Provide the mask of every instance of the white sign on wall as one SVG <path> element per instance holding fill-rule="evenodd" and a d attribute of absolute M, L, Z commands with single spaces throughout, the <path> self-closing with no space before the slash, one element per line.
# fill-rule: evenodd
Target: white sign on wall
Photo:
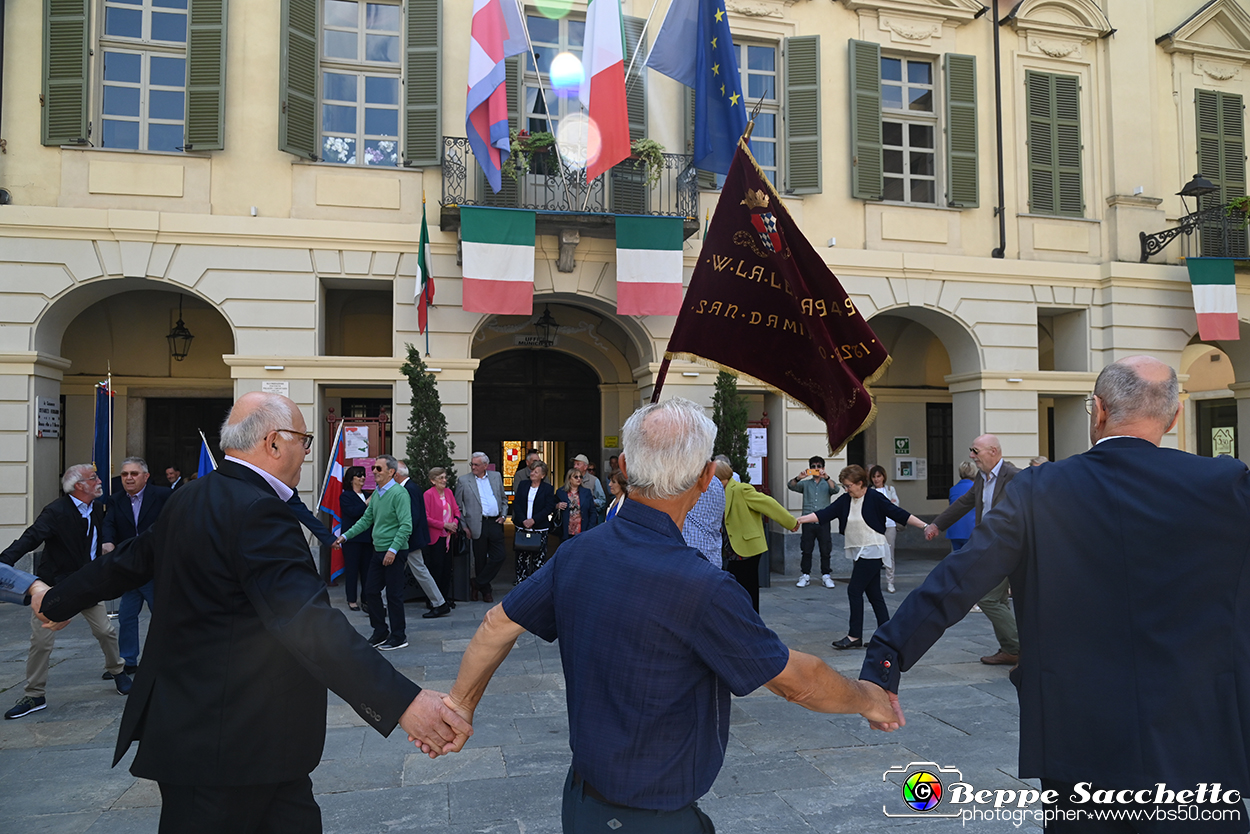
<path fill-rule="evenodd" d="M 59 438 L 61 422 L 60 404 L 58 398 L 37 397 L 37 430 L 36 437 L 41 438 Z"/>
<path fill-rule="evenodd" d="M 747 475 L 751 484 L 756 485 L 763 484 L 762 457 L 751 456 L 747 458 Z"/>
<path fill-rule="evenodd" d="M 276 394 L 289 397 L 290 393 L 290 383 L 286 380 L 262 380 L 261 391 L 265 393 Z"/>
<path fill-rule="evenodd" d="M 748 428 L 748 448 L 747 453 L 748 457 L 757 458 L 768 456 L 767 433 L 767 428 Z M 752 483 L 759 483 L 757 480 Z"/>
<path fill-rule="evenodd" d="M 350 458 L 363 458 L 369 455 L 368 426 L 348 426 L 344 428 L 343 437 L 345 457 Z"/>

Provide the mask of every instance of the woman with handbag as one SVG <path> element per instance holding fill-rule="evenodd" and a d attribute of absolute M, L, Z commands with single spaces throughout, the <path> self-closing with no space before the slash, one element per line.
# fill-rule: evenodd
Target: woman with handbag
<path fill-rule="evenodd" d="M 429 546 L 425 553 L 425 562 L 443 597 L 451 607 L 455 607 L 452 592 L 452 562 L 448 549 L 449 540 L 459 527 L 460 511 L 451 490 L 447 489 L 448 478 L 446 468 L 436 467 L 429 470 L 429 477 L 432 487 L 423 493 L 430 539 Z"/>
<path fill-rule="evenodd" d="M 592 495 L 589 490 L 583 491 L 581 487 L 583 476 L 577 469 L 568 469 L 565 486 L 556 491 L 557 509 L 561 511 L 561 536 L 564 541 L 596 525 L 597 514 Z"/>
<path fill-rule="evenodd" d="M 545 552 L 551 517 L 556 508 L 555 489 L 545 481 L 548 471 L 546 464 L 540 461 L 530 467 L 528 483 L 518 484 L 513 502 L 512 518 L 516 532 L 514 551 L 516 562 L 516 585 L 537 571 L 545 561 Z"/>

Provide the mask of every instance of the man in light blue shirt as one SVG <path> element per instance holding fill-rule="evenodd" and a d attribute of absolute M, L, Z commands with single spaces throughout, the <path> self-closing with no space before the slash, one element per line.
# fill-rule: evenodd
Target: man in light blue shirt
<path fill-rule="evenodd" d="M 504 538 L 504 520 L 507 510 L 507 503 L 504 495 L 502 475 L 489 468 L 489 458 L 484 452 L 474 452 L 471 457 L 470 467 L 473 478 L 458 479 L 455 496 L 471 541 L 474 557 L 476 578 L 471 594 L 473 601 L 479 598 L 489 603 L 494 601 L 491 583 L 498 573 L 506 557 Z"/>

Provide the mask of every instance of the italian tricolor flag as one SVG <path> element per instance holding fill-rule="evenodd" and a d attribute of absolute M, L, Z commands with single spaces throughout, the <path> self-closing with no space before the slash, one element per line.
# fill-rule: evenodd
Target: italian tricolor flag
<path fill-rule="evenodd" d="M 1238 306 L 1235 281 L 1234 258 L 1191 258 L 1186 261 L 1191 282 L 1200 339 L 1206 341 L 1239 340 Z"/>
<path fill-rule="evenodd" d="M 587 143 L 587 182 L 631 155 L 628 113 L 626 98 L 623 27 L 619 0 L 589 0 L 586 13 L 583 54 L 584 79 L 580 87 L 579 98 L 591 121 Z"/>
<path fill-rule="evenodd" d="M 617 215 L 615 219 L 617 238 L 617 313 L 623 315 L 659 315 L 676 316 L 680 310 L 683 297 L 683 219 L 679 217 L 658 217 Z"/>
<path fill-rule="evenodd" d="M 460 210 L 461 228 L 463 291 L 462 306 L 465 311 L 505 315 L 531 315 L 534 277 L 536 212 L 528 211 L 461 206 Z"/>

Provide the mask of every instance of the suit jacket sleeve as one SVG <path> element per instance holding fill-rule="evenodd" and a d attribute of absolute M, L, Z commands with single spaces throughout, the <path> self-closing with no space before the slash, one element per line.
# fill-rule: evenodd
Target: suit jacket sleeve
<path fill-rule="evenodd" d="M 458 480 L 454 492 L 458 506 L 463 510 L 461 530 L 468 534 L 469 538 L 475 540 L 480 538 L 483 520 L 480 506 L 474 509 L 477 503 L 470 491 L 476 492 L 476 482 L 468 483 L 472 475 Z"/>
<path fill-rule="evenodd" d="M 937 516 L 932 523 L 941 531 L 945 531 L 953 524 L 975 508 L 976 494 L 983 484 L 982 476 L 978 475 L 972 487 Z"/>
<path fill-rule="evenodd" d="M 296 495 L 292 495 L 292 499 L 287 502 L 301 524 L 305 527 L 323 544 L 332 545 L 336 539 L 333 535 Z"/>
<path fill-rule="evenodd" d="M 103 600 L 119 597 L 126 591 L 140 587 L 153 578 L 154 538 L 150 530 L 119 544 L 112 552 L 100 556 L 58 583 L 45 597 L 41 613 L 53 621 L 63 622 L 83 610 Z"/>
<path fill-rule="evenodd" d="M 100 526 L 98 540 L 101 545 L 107 543 L 115 543 L 119 540 L 120 532 L 117 528 L 117 523 L 122 510 L 116 496 L 111 496 L 108 500 L 111 505 L 111 512 L 106 513 L 104 520 Z M 127 506 L 126 511 L 132 511 Z"/>
<path fill-rule="evenodd" d="M 521 483 L 514 489 L 514 497 L 512 507 L 512 518 L 513 522 L 516 527 L 522 527 L 526 516 L 526 511 L 528 504 L 528 492 L 530 485 L 529 483 Z"/>

